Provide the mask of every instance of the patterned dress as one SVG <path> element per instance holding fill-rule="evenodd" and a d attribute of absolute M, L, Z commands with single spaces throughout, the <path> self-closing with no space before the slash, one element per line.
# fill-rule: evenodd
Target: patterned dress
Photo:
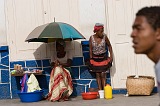
<path fill-rule="evenodd" d="M 68 97 L 72 94 L 73 90 L 72 79 L 70 73 L 67 69 L 66 69 L 62 67 L 58 66 L 54 68 L 53 67 L 50 77 L 49 88 L 49 92 L 47 96 L 47 100 L 49 100 L 53 102 L 54 101 L 64 100 L 68 100 Z"/>
<path fill-rule="evenodd" d="M 65 68 L 61 66 L 57 66 L 53 68 L 50 75 L 49 88 L 49 92 L 46 98 L 47 100 L 52 101 L 59 101 L 68 100 L 68 97 L 72 94 L 73 90 L 72 78 L 71 77 L 69 70 L 68 70 Z M 59 63 L 66 63 L 67 61 L 67 59 L 72 59 L 72 53 L 71 51 L 67 51 L 65 56 L 63 58 L 59 58 L 55 57 L 58 55 L 53 55 L 51 58 L 51 62 L 52 62 L 56 59 L 57 59 L 61 62 Z"/>
<path fill-rule="evenodd" d="M 89 63 L 88 64 L 89 67 L 91 72 L 107 72 L 108 70 L 111 66 L 112 65 L 110 61 L 112 60 L 109 58 L 108 57 L 108 50 L 106 50 L 106 43 L 105 38 L 106 40 L 106 35 L 103 36 L 102 41 L 98 44 L 95 40 L 93 35 L 91 36 L 92 50 L 92 58 L 91 58 Z"/>

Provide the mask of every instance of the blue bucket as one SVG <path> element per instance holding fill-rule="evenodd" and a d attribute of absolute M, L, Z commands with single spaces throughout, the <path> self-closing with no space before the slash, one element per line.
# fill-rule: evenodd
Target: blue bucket
<path fill-rule="evenodd" d="M 43 90 L 39 91 L 31 92 L 19 92 L 18 94 L 21 101 L 22 102 L 35 102 L 39 101 L 43 99 Z"/>

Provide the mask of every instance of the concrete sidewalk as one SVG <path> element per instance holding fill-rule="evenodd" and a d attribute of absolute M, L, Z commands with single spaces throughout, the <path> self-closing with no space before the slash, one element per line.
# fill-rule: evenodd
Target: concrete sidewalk
<path fill-rule="evenodd" d="M 109 100 L 103 99 L 86 100 L 83 100 L 80 96 L 73 98 L 72 97 L 70 101 L 60 102 L 52 102 L 44 100 L 37 102 L 27 103 L 23 103 L 19 101 L 21 100 L 17 99 L 12 99 L 0 100 L 0 106 L 158 106 L 158 105 L 160 101 L 159 96 L 158 98 L 158 94 L 154 94 L 150 96 L 132 96 L 126 97 L 122 94 L 117 94 L 112 96 L 115 98 Z"/>

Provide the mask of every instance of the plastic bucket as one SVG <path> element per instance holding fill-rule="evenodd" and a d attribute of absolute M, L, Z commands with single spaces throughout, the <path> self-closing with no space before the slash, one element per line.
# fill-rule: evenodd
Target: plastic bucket
<path fill-rule="evenodd" d="M 18 94 L 21 101 L 22 102 L 36 102 L 42 100 L 43 96 L 43 91 L 41 90 L 42 91 L 28 92 L 19 92 Z"/>
<path fill-rule="evenodd" d="M 104 98 L 104 90 L 100 90 L 98 91 L 99 93 L 100 98 Z"/>

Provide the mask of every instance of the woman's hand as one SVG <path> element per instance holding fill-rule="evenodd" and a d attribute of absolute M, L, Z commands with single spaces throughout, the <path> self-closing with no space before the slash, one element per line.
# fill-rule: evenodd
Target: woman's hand
<path fill-rule="evenodd" d="M 112 63 L 113 62 L 113 58 L 112 57 L 108 57 L 108 58 L 110 61 L 108 62 Z"/>

